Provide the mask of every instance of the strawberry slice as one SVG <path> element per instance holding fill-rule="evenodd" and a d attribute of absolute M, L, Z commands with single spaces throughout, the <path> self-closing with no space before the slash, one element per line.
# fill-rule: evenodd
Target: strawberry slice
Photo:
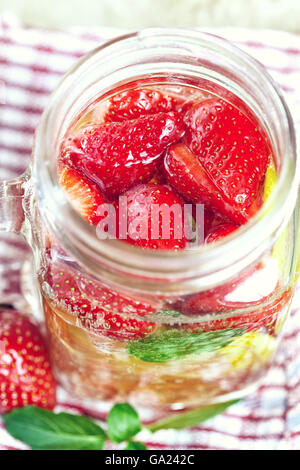
<path fill-rule="evenodd" d="M 167 185 L 163 185 L 152 183 L 148 183 L 136 187 L 124 193 L 120 201 L 116 206 L 117 212 L 117 220 L 119 224 L 118 238 L 124 238 L 127 242 L 140 247 L 153 249 L 178 250 L 186 248 L 187 240 L 184 234 L 184 201 L 176 194 L 172 188 Z M 122 220 L 127 220 L 123 227 L 121 228 Z"/>
<path fill-rule="evenodd" d="M 7 413 L 16 408 L 23 407 L 27 405 L 34 405 L 51 410 L 55 405 L 56 399 L 56 385 L 51 370 L 46 348 L 41 335 L 36 326 L 25 315 L 13 310 L 0 310 L 0 414 Z"/>
<path fill-rule="evenodd" d="M 228 223 L 224 223 L 219 225 L 212 228 L 207 235 L 205 241 L 207 243 L 211 243 L 219 240 L 230 234 L 235 231 L 238 227 L 239 226 L 232 224 Z"/>
<path fill-rule="evenodd" d="M 97 281 L 78 273 L 66 265 L 59 262 L 54 262 L 49 268 L 46 274 L 45 280 L 52 290 L 53 296 L 53 301 L 57 303 L 59 308 L 67 310 L 76 315 L 78 320 L 83 327 L 94 333 L 104 335 L 111 338 L 123 340 L 142 338 L 153 332 L 157 326 L 155 323 L 139 319 L 138 317 L 152 315 L 162 308 L 159 302 L 149 302 L 143 299 L 135 298 L 121 294 L 108 288 Z"/>
<path fill-rule="evenodd" d="M 266 135 L 261 127 L 250 111 L 246 114 L 242 113 L 239 109 L 221 99 L 215 98 L 210 98 L 195 105 L 185 113 L 185 121 L 187 128 L 184 140 L 191 150 L 197 157 L 198 166 L 201 166 L 217 189 L 211 201 L 213 207 L 222 214 L 229 217 L 234 223 L 243 223 L 256 213 L 262 204 L 263 185 L 267 168 L 270 161 L 271 147 Z M 200 180 L 194 169 L 192 172 L 200 187 L 206 186 L 206 181 Z M 206 190 L 211 191 L 210 183 Z"/>
<path fill-rule="evenodd" d="M 243 314 L 234 315 L 232 313 L 226 317 L 215 319 L 212 318 L 210 321 L 190 324 L 185 326 L 185 330 L 193 332 L 198 331 L 208 331 L 225 330 L 235 328 L 244 328 L 247 332 L 260 330 L 262 328 L 266 329 L 268 334 L 276 334 L 276 323 L 282 310 L 289 304 L 291 297 L 291 290 L 289 289 L 284 292 L 272 302 L 268 304 L 268 298 L 265 299 L 266 305 L 263 307 L 256 306 L 254 310 L 246 312 Z"/>
<path fill-rule="evenodd" d="M 215 288 L 185 297 L 175 303 L 172 307 L 188 316 L 197 316 L 200 320 L 202 316 L 210 314 L 209 320 L 190 324 L 186 324 L 185 328 L 193 330 L 210 331 L 233 328 L 244 328 L 248 331 L 256 330 L 262 327 L 267 327 L 269 332 L 273 332 L 275 323 L 281 311 L 288 303 L 291 297 L 291 293 L 289 289 L 278 296 L 280 274 L 273 259 L 269 259 L 264 262 L 260 262 L 246 270 L 233 280 Z M 235 315 L 234 310 L 240 310 Z M 223 318 L 219 316 L 223 314 Z"/>
<path fill-rule="evenodd" d="M 97 210 L 105 201 L 105 200 L 98 186 L 90 181 L 77 171 L 66 167 L 59 171 L 59 180 L 60 184 L 66 192 L 71 203 L 74 208 L 81 216 L 84 220 L 93 225 L 97 225 L 101 219 L 97 214 Z"/>
<path fill-rule="evenodd" d="M 154 89 L 146 88 L 134 89 L 119 93 L 109 99 L 107 104 L 103 119 L 107 122 L 112 121 L 121 121 L 135 119 L 139 118 L 140 116 L 165 112 L 176 111 L 178 104 L 183 100 L 178 97 L 163 93 Z"/>
<path fill-rule="evenodd" d="M 164 161 L 164 169 L 167 180 L 172 187 L 173 187 L 189 201 L 196 203 L 203 203 L 208 209 L 212 207 L 221 210 L 225 204 L 221 201 L 218 189 L 208 175 L 200 163 L 196 155 L 185 144 L 179 143 L 171 145 L 166 154 Z M 228 203 L 228 211 L 230 207 Z"/>
<path fill-rule="evenodd" d="M 270 298 L 278 288 L 280 275 L 273 260 L 271 259 L 264 262 L 260 262 L 252 266 L 241 273 L 232 280 L 214 288 L 188 296 L 180 300 L 177 304 L 173 306 L 175 310 L 178 310 L 187 315 L 199 315 L 209 313 L 217 313 L 229 311 L 233 309 L 245 308 L 249 305 L 263 302 Z"/>
<path fill-rule="evenodd" d="M 164 169 L 167 181 L 174 188 L 189 201 L 198 204 L 204 204 L 206 211 L 216 211 L 224 216 L 234 218 L 236 214 L 229 201 L 224 198 L 199 161 L 197 156 L 183 143 L 179 143 L 171 145 L 166 154 L 164 161 Z"/>
<path fill-rule="evenodd" d="M 67 138 L 62 145 L 60 160 L 63 164 L 78 170 L 98 185 L 105 196 L 113 198 L 137 184 L 149 181 L 160 163 L 162 155 L 170 144 L 180 139 L 184 133 L 184 125 L 179 113 L 160 113 L 149 116 L 144 116 L 131 121 L 117 122 L 87 127 L 72 138 Z"/>

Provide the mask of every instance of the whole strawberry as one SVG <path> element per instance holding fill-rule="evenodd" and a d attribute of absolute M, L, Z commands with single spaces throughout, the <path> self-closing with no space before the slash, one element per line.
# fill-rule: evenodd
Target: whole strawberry
<path fill-rule="evenodd" d="M 51 409 L 55 406 L 56 398 L 56 386 L 54 378 L 52 374 L 49 361 L 46 350 L 41 334 L 37 328 L 25 315 L 13 310 L 2 310 L 0 313 L 0 413 L 3 414 L 9 412 L 15 408 L 23 407 L 27 405 L 34 405 L 45 408 Z"/>

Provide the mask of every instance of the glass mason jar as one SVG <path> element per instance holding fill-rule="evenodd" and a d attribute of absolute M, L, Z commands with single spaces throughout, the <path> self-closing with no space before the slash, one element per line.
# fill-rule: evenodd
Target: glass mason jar
<path fill-rule="evenodd" d="M 33 250 L 33 268 L 29 282 L 36 278 L 35 297 L 45 318 L 51 358 L 57 378 L 73 395 L 85 400 L 112 402 L 128 401 L 138 408 L 147 408 L 159 415 L 242 397 L 256 386 L 270 367 L 288 312 L 297 279 L 296 241 L 298 234 L 297 198 L 299 177 L 294 130 L 290 113 L 280 92 L 264 68 L 245 53 L 218 37 L 189 30 L 148 29 L 113 40 L 88 54 L 65 76 L 51 97 L 36 132 L 31 168 L 19 179 L 2 183 L 1 202 L 1 229 L 23 234 Z M 103 96 L 108 97 L 118 89 L 126 90 L 138 83 L 157 85 L 187 85 L 208 90 L 219 88 L 221 96 L 247 104 L 260 121 L 271 141 L 277 170 L 277 180 L 271 195 L 256 216 L 228 237 L 213 244 L 176 252 L 142 250 L 118 240 L 101 240 L 97 236 L 95 228 L 87 224 L 74 210 L 58 182 L 57 171 L 57 158 L 63 137 L 72 122 L 93 102 Z M 145 338 L 136 338 L 135 329 L 142 329 Z M 71 307 L 71 298 L 76 300 L 77 309 Z M 125 325 L 126 335 L 119 334 Z M 61 292 L 68 292 L 66 299 Z"/>

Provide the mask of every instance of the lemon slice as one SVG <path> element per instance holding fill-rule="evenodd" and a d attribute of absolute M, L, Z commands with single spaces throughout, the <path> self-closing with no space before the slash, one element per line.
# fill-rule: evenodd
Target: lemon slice
<path fill-rule="evenodd" d="M 220 356 L 228 362 L 233 370 L 240 370 L 248 368 L 258 368 L 269 360 L 275 351 L 276 341 L 272 336 L 257 332 L 249 332 L 235 339 L 227 346 L 223 348 L 219 351 Z"/>
<path fill-rule="evenodd" d="M 278 266 L 280 272 L 284 277 L 290 273 L 288 273 L 290 266 L 286 262 L 288 254 L 288 240 L 289 234 L 288 227 L 286 227 L 274 245 L 272 252 L 272 258 L 277 260 Z M 267 170 L 265 179 L 264 194 L 264 203 L 268 200 L 274 190 L 277 183 L 277 174 L 275 166 L 273 160 Z"/>
<path fill-rule="evenodd" d="M 266 172 L 264 188 L 264 197 L 263 195 L 264 204 L 267 201 L 274 190 L 277 183 L 277 174 L 275 166 L 273 160 L 270 165 L 268 167 Z"/>

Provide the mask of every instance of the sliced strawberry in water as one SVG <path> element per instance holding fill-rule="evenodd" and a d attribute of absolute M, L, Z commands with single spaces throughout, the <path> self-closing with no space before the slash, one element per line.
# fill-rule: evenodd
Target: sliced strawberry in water
<path fill-rule="evenodd" d="M 66 309 L 77 316 L 78 320 L 82 326 L 95 333 L 99 333 L 112 338 L 121 339 L 130 339 L 141 338 L 155 331 L 157 324 L 139 319 L 138 317 L 155 314 L 161 307 L 160 302 L 149 302 L 145 300 L 121 294 L 105 286 L 91 278 L 78 273 L 74 270 L 59 262 L 51 264 L 46 275 L 45 280 L 52 290 L 51 298 L 61 308 Z"/>
<path fill-rule="evenodd" d="M 174 307 L 187 315 L 199 315 L 209 313 L 216 313 L 229 311 L 233 309 L 245 308 L 249 305 L 264 301 L 274 294 L 275 289 L 277 289 L 279 280 L 279 273 L 272 259 L 265 263 L 260 262 L 241 273 L 232 280 L 214 288 L 188 296 L 179 301 Z M 261 282 L 265 279 L 264 283 Z"/>
<path fill-rule="evenodd" d="M 149 182 L 150 184 L 154 183 L 153 184 L 161 185 L 166 183 L 165 174 L 164 176 L 163 170 L 159 168 L 155 174 L 153 176 Z"/>
<path fill-rule="evenodd" d="M 103 119 L 107 122 L 112 121 L 120 121 L 136 119 L 142 116 L 164 112 L 176 111 L 179 104 L 182 100 L 178 97 L 163 93 L 150 88 L 143 88 L 141 89 L 135 89 L 119 93 L 109 99 L 108 103 L 107 103 Z"/>
<path fill-rule="evenodd" d="M 160 113 L 142 117 L 131 121 L 117 122 L 88 127 L 79 132 L 75 137 L 69 137 L 63 142 L 60 159 L 63 165 L 75 168 L 97 184 L 106 197 L 113 198 L 135 185 L 149 181 L 154 174 L 162 158 L 164 152 L 170 144 L 180 139 L 184 133 L 184 125 L 179 113 Z"/>
<path fill-rule="evenodd" d="M 185 248 L 187 243 L 187 239 L 184 232 L 184 202 L 180 196 L 171 188 L 167 185 L 152 184 L 148 183 L 136 187 L 124 193 L 120 201 L 117 205 L 117 219 L 119 222 L 118 238 L 125 238 L 127 242 L 143 248 L 171 250 L 179 250 Z M 124 227 L 122 227 L 122 220 L 128 220 Z"/>
<path fill-rule="evenodd" d="M 291 290 L 286 290 L 282 295 L 276 298 L 270 304 L 266 298 L 266 306 L 261 306 L 262 302 L 260 302 L 257 306 L 253 306 L 253 310 L 239 314 L 230 313 L 222 318 L 213 319 L 199 323 L 193 323 L 189 325 L 185 324 L 184 328 L 188 331 L 194 332 L 197 331 L 213 331 L 226 329 L 239 328 L 245 329 L 247 332 L 252 331 L 257 331 L 264 327 L 268 334 L 276 334 L 276 324 L 280 314 L 285 307 L 289 304 L 291 297 Z"/>
<path fill-rule="evenodd" d="M 220 240 L 228 235 L 232 233 L 239 228 L 239 226 L 232 224 L 228 223 L 224 223 L 219 225 L 212 228 L 208 233 L 205 240 L 206 243 L 211 243 Z"/>
<path fill-rule="evenodd" d="M 185 144 L 180 143 L 171 145 L 167 152 L 164 161 L 164 167 L 166 178 L 170 185 L 174 188 L 188 201 L 193 203 L 204 204 L 206 210 L 216 210 L 221 213 L 229 213 L 234 217 L 234 211 L 229 202 L 221 194 L 218 188 L 212 181 L 197 157 Z"/>
<path fill-rule="evenodd" d="M 60 184 L 66 192 L 71 203 L 74 208 L 81 216 L 84 219 L 89 223 L 93 225 L 97 225 L 101 219 L 97 214 L 97 211 L 100 206 L 106 202 L 98 186 L 89 180 L 76 170 L 65 167 L 59 171 L 59 180 Z"/>
<path fill-rule="evenodd" d="M 184 140 L 191 150 L 197 157 L 196 163 L 191 171 L 199 189 L 207 186 L 207 191 L 211 193 L 211 183 L 207 184 L 207 179 L 203 181 L 199 177 L 199 172 L 204 171 L 216 188 L 212 201 L 212 208 L 217 210 L 222 214 L 228 217 L 235 223 L 243 223 L 256 213 L 262 204 L 262 191 L 267 168 L 270 161 L 271 147 L 266 135 L 250 110 L 247 115 L 241 112 L 237 108 L 221 99 L 215 98 L 210 98 L 195 105 L 186 112 L 185 119 L 187 130 Z M 218 197 L 219 203 L 215 204 Z"/>
<path fill-rule="evenodd" d="M 181 194 L 189 201 L 196 203 L 201 201 L 209 206 L 210 201 L 218 191 L 215 186 L 199 163 L 197 158 L 185 144 L 179 143 L 170 146 L 164 160 L 164 168 L 167 181 Z"/>

